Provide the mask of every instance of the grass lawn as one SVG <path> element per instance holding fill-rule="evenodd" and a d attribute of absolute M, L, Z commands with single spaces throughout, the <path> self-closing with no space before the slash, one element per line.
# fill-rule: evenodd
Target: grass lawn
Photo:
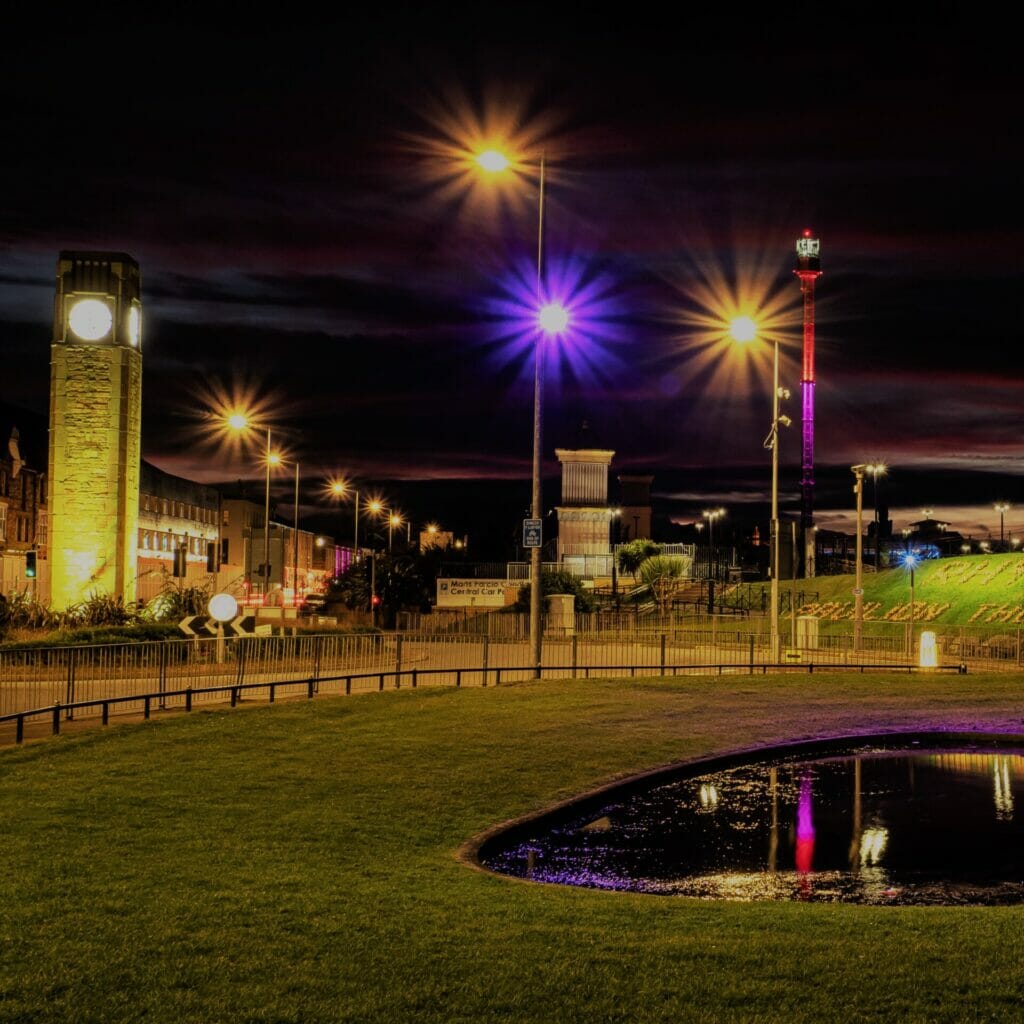
<path fill-rule="evenodd" d="M 484 690 L 425 689 L 193 714 L 87 732 L 0 751 L 0 1021 L 34 1022 L 519 1022 L 1020 1021 L 1024 1012 L 1023 909 L 866 907 L 813 904 L 740 904 L 540 886 L 488 875 L 457 862 L 459 844 L 491 825 L 626 774 L 687 758 L 769 742 L 904 728 L 1024 731 L 1019 676 L 813 675 L 525 683 Z"/>
<path fill-rule="evenodd" d="M 1012 552 L 1000 554 L 976 555 L 920 561 L 915 571 L 915 600 L 917 621 L 922 621 L 929 607 L 942 609 L 933 621 L 939 625 L 1004 625 L 1012 632 L 1024 622 L 1024 553 Z M 865 606 L 878 602 L 880 607 L 867 611 L 867 620 L 883 619 L 887 612 L 907 605 L 910 600 L 909 571 L 901 566 L 874 573 L 866 571 L 862 577 Z M 818 593 L 820 603 L 833 602 L 850 605 L 844 616 L 848 623 L 852 616 L 854 575 L 839 576 L 819 576 L 810 581 L 800 580 L 798 586 Z"/>

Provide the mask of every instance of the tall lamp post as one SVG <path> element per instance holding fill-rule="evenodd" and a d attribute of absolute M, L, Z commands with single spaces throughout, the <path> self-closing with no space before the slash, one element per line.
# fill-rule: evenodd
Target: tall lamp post
<path fill-rule="evenodd" d="M 299 483 L 300 463 L 296 460 L 295 465 L 294 492 L 293 537 L 293 605 L 297 608 L 299 601 L 298 564 L 299 554 Z"/>
<path fill-rule="evenodd" d="M 265 478 L 264 540 L 262 564 L 260 570 L 262 592 L 264 600 L 269 590 L 270 563 L 269 548 L 270 475 L 272 467 L 280 464 L 280 456 L 273 452 L 271 446 L 271 430 L 269 425 L 266 430 L 266 442 L 264 457 L 266 470 Z M 233 431 L 241 433 L 253 426 L 247 414 L 242 412 L 233 412 L 225 418 L 226 425 Z M 248 577 L 251 586 L 251 567 Z"/>
<path fill-rule="evenodd" d="M 336 497 L 343 497 L 351 490 L 353 494 L 354 520 L 354 528 L 353 561 L 358 560 L 359 544 L 359 490 L 351 487 L 344 481 L 340 480 L 330 481 L 330 493 Z"/>
<path fill-rule="evenodd" d="M 701 515 L 708 520 L 708 535 L 709 539 L 708 548 L 708 572 L 709 578 L 715 578 L 717 565 L 717 560 L 715 557 L 715 551 L 713 543 L 713 528 L 715 520 L 721 518 L 725 513 L 725 509 L 720 507 L 716 509 L 704 510 Z"/>
<path fill-rule="evenodd" d="M 1010 509 L 1009 503 L 1003 502 L 997 502 L 994 506 L 995 511 L 999 512 L 1000 518 L 1000 550 L 1003 550 L 1004 546 L 1004 513 Z"/>
<path fill-rule="evenodd" d="M 771 657 L 774 664 L 780 661 L 779 617 L 779 533 L 778 510 L 778 470 L 779 426 L 789 426 L 792 420 L 787 416 L 780 414 L 779 401 L 790 397 L 789 390 L 780 386 L 779 377 L 779 343 L 777 337 L 773 337 L 773 364 L 772 417 L 770 430 L 763 443 L 763 447 L 772 450 L 770 549 L 770 629 Z M 729 333 L 736 342 L 743 344 L 754 341 L 758 334 L 757 324 L 749 317 L 741 316 L 732 320 L 729 326 Z"/>
<path fill-rule="evenodd" d="M 544 209 L 545 205 L 545 156 L 542 152 L 539 162 L 536 296 L 538 311 L 538 331 L 534 346 L 534 379 L 531 520 L 538 521 L 542 519 L 541 472 L 542 407 L 544 366 L 544 337 L 563 333 L 568 325 L 568 311 L 556 302 L 545 302 L 543 285 L 545 261 Z M 542 613 L 541 546 L 531 546 L 530 573 L 530 652 L 535 678 L 541 678 L 543 632 L 541 618 Z M 476 162 L 488 173 L 501 173 L 511 166 L 508 157 L 494 149 L 476 155 Z"/>
<path fill-rule="evenodd" d="M 876 573 L 880 570 L 880 533 L 881 525 L 877 495 L 877 489 L 878 477 L 885 475 L 888 468 L 886 464 L 879 462 L 865 464 L 865 472 L 872 477 L 872 490 L 874 533 L 875 541 L 874 562 Z"/>
<path fill-rule="evenodd" d="M 850 467 L 855 476 L 856 514 L 855 584 L 854 591 L 855 608 L 854 629 L 854 651 L 859 652 L 862 647 L 863 618 L 862 553 L 862 500 L 864 475 L 867 467 L 864 463 Z"/>
<path fill-rule="evenodd" d="M 909 621 L 908 654 L 913 659 L 914 641 L 913 636 L 915 612 L 914 579 L 914 571 L 918 562 L 917 556 L 910 552 L 906 552 L 904 559 L 904 566 L 909 569 L 910 575 L 910 610 Z"/>

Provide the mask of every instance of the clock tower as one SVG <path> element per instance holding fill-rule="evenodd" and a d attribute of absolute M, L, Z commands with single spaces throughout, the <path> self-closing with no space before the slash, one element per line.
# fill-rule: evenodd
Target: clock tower
<path fill-rule="evenodd" d="M 51 353 L 51 382 L 49 420 L 48 549 L 52 605 L 61 610 L 96 593 L 122 597 L 126 604 L 135 601 L 139 494 L 142 376 L 140 274 L 137 262 L 125 253 L 62 252 L 58 258 Z"/>

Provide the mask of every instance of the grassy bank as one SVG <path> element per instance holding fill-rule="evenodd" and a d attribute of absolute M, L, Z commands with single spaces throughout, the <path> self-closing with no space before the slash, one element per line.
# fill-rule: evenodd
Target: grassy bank
<path fill-rule="evenodd" d="M 1024 626 L 1024 554 L 1008 553 L 928 560 L 919 563 L 914 572 L 914 619 L 916 623 L 931 622 L 942 625 L 1008 626 L 1014 628 Z M 905 622 L 910 618 L 910 572 L 900 567 L 877 572 L 864 572 L 862 578 L 865 621 L 882 621 Z M 811 581 L 799 581 L 800 590 L 817 592 L 818 599 L 798 610 L 820 615 L 826 623 L 830 620 L 849 622 L 853 619 L 855 576 L 818 576 Z"/>
<path fill-rule="evenodd" d="M 225 1022 L 716 1021 L 1017 1020 L 1024 983 L 1018 966 L 1022 910 L 717 903 L 538 886 L 489 876 L 458 863 L 454 851 L 468 838 L 489 826 L 623 774 L 707 753 L 773 741 L 899 728 L 1021 729 L 1018 676 L 887 676 L 814 675 L 526 684 L 487 690 L 420 690 L 202 714 L 70 736 L 0 753 L 0 855 L 0 1020 Z"/>

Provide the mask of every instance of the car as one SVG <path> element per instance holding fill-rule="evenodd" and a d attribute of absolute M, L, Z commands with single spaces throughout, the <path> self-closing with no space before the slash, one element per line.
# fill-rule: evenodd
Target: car
<path fill-rule="evenodd" d="M 326 595 L 313 593 L 305 596 L 300 604 L 298 613 L 300 617 L 308 617 L 322 614 L 325 610 L 327 601 Z"/>

